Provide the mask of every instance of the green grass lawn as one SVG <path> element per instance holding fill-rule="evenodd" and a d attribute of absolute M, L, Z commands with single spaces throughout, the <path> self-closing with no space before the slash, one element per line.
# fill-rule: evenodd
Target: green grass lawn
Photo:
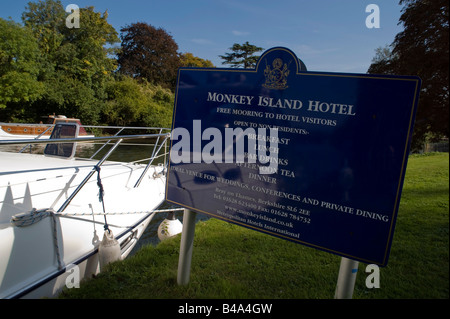
<path fill-rule="evenodd" d="M 340 257 L 215 219 L 197 223 L 194 244 L 190 283 L 185 286 L 178 286 L 176 282 L 180 242 L 180 235 L 155 246 L 146 246 L 127 260 L 111 264 L 108 270 L 94 278 L 81 284 L 81 288 L 66 290 L 61 298 L 187 298 L 218 298 L 222 299 L 241 298 L 329 299 L 334 297 L 340 261 Z M 388 266 L 380 268 L 380 288 L 367 289 L 365 281 L 368 275 L 365 271 L 367 264 L 360 263 L 353 299 L 449 299 L 449 153 L 435 153 L 423 155 L 412 155 L 409 160 Z"/>

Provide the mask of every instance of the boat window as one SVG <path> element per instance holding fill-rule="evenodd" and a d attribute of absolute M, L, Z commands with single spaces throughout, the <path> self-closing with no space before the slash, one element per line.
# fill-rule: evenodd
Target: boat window
<path fill-rule="evenodd" d="M 76 143 L 59 143 L 57 144 L 47 144 L 44 151 L 44 154 L 50 156 L 56 156 L 66 158 L 71 158 L 74 156 L 76 148 Z M 76 123 L 59 123 L 61 124 L 56 124 L 50 137 L 50 139 L 73 138 L 78 137 L 79 127 Z"/>

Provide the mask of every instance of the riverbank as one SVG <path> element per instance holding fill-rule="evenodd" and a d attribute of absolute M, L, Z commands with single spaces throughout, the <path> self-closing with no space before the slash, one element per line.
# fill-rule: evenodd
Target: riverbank
<path fill-rule="evenodd" d="M 340 257 L 215 219 L 198 222 L 196 228 L 190 282 L 188 286 L 178 286 L 176 282 L 180 242 L 181 235 L 155 245 L 148 245 L 126 260 L 112 264 L 107 270 L 95 278 L 81 284 L 81 288 L 67 290 L 59 297 L 70 299 L 82 298 L 163 299 L 265 299 L 331 299 L 334 295 L 340 261 Z M 380 269 L 380 288 L 367 288 L 365 282 L 368 275 L 365 271 L 367 264 L 360 263 L 353 299 L 449 299 L 449 153 L 429 153 L 410 157 L 388 266 Z"/>

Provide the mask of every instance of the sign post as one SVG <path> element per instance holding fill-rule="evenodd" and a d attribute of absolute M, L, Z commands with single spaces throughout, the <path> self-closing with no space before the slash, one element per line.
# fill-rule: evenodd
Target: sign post
<path fill-rule="evenodd" d="M 196 213 L 185 208 L 183 218 L 183 225 L 181 241 L 180 246 L 180 251 L 178 269 L 177 281 L 178 285 L 185 285 L 189 283 L 192 255 L 195 230 Z"/>
<path fill-rule="evenodd" d="M 358 270 L 359 263 L 360 262 L 343 257 L 341 259 L 340 267 L 338 275 L 338 279 L 335 294 L 335 299 L 351 299 L 353 294 L 355 284 Z"/>
<path fill-rule="evenodd" d="M 181 68 L 178 74 L 171 141 L 171 152 L 166 185 L 166 200 L 191 210 L 275 236 L 338 255 L 350 260 L 385 266 L 388 261 L 408 157 L 420 87 L 420 79 L 413 76 L 399 76 L 314 72 L 307 71 L 302 61 L 289 49 L 277 47 L 268 50 L 259 58 L 255 69 Z"/>

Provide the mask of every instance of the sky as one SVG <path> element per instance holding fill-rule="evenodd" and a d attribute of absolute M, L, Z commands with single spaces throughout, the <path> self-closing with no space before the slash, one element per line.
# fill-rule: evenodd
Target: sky
<path fill-rule="evenodd" d="M 398 24 L 402 7 L 397 0 L 157 0 L 62 0 L 63 7 L 73 3 L 81 8 L 93 6 L 96 12 L 108 12 L 108 21 L 120 35 L 120 29 L 135 22 L 144 22 L 167 31 L 174 39 L 182 53 L 189 52 L 201 58 L 210 60 L 217 67 L 228 67 L 219 56 L 229 52 L 231 46 L 235 43 L 243 44 L 247 41 L 265 50 L 279 46 L 289 48 L 306 64 L 308 71 L 314 71 L 348 73 L 366 73 L 375 54 L 375 49 L 391 44 L 397 34 L 404 29 Z M 21 16 L 30 0 L 0 0 L 0 17 L 21 23 Z M 368 16 L 373 15 L 373 11 L 366 12 L 366 7 L 370 4 L 376 4 L 379 9 L 379 28 L 368 28 L 365 23 Z M 82 17 L 79 26 L 82 27 Z"/>

